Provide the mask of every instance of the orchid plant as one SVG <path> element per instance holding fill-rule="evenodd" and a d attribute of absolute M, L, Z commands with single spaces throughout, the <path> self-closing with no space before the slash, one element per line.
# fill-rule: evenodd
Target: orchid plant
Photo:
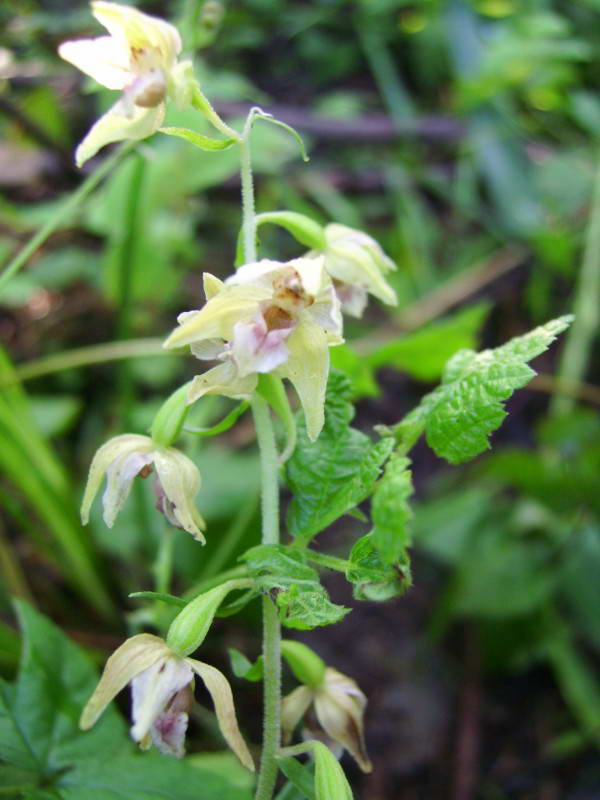
<path fill-rule="evenodd" d="M 177 611 L 164 637 L 142 632 L 125 641 L 108 660 L 98 686 L 81 713 L 81 729 L 90 729 L 114 697 L 129 684 L 132 692 L 132 738 L 144 749 L 154 745 L 164 754 L 181 758 L 196 676 L 210 692 L 223 736 L 244 767 L 253 772 L 255 748 L 246 742 L 238 726 L 230 684 L 221 671 L 192 657 L 208 633 L 215 615 L 229 593 L 238 592 L 237 610 L 255 598 L 261 598 L 264 630 L 262 657 L 249 668 L 264 684 L 264 731 L 255 800 L 270 800 L 276 790 L 280 769 L 296 787 L 308 776 L 318 800 L 353 797 L 338 759 L 345 749 L 365 773 L 371 770 L 363 723 L 367 698 L 353 679 L 327 664 L 304 643 L 282 639 L 282 626 L 303 631 L 339 622 L 350 610 L 331 601 L 319 578 L 319 567 L 338 570 L 352 583 L 355 599 L 383 601 L 403 594 L 411 584 L 409 560 L 411 475 L 409 453 L 423 433 L 435 454 L 454 464 L 473 458 L 489 446 L 488 437 L 505 417 L 504 401 L 535 374 L 526 363 L 546 349 L 571 319 L 557 319 L 492 351 L 461 350 L 448 361 L 441 384 L 395 425 L 377 427 L 374 439 L 352 427 L 352 386 L 349 377 L 331 367 L 331 350 L 344 346 L 344 314 L 360 318 L 370 295 L 391 308 L 398 303 L 390 278 L 397 266 L 368 234 L 334 222 L 323 226 L 300 213 L 282 210 L 255 214 L 249 141 L 256 121 L 283 124 L 258 108 L 252 108 L 241 131 L 235 130 L 217 115 L 195 79 L 191 60 L 179 60 L 183 45 L 175 27 L 129 6 L 97 0 L 91 11 L 109 35 L 61 44 L 60 55 L 104 86 L 122 94 L 109 111 L 97 121 L 75 152 L 80 166 L 111 142 L 143 139 L 158 131 L 214 153 L 236 146 L 240 154 L 243 222 L 232 274 L 223 281 L 206 271 L 203 277 L 206 301 L 202 308 L 184 311 L 163 347 L 189 349 L 199 374 L 166 399 L 147 435 L 132 431 L 102 444 L 93 460 L 81 510 L 83 523 L 105 478 L 104 521 L 110 527 L 127 499 L 134 479 L 155 473 L 156 509 L 175 527 L 190 534 L 200 547 L 211 533 L 195 503 L 202 478 L 193 461 L 176 447 L 189 409 L 208 395 L 220 395 L 240 402 L 225 424 L 214 427 L 215 436 L 251 407 L 260 454 L 262 487 L 262 541 L 245 553 L 235 578 L 218 580 L 213 588 L 189 600 L 167 595 L 156 596 Z M 354 543 L 347 559 L 311 547 L 314 537 L 349 512 L 367 518 L 358 506 L 370 500 L 371 531 Z M 264 224 L 280 225 L 295 237 L 303 251 L 285 263 L 257 256 L 257 228 Z M 196 109 L 221 135 L 214 138 L 190 129 L 162 127 L 168 103 Z M 281 657 L 300 683 L 286 698 L 281 698 Z M 285 530 L 279 513 L 280 480 L 292 493 Z M 293 760 L 304 753 L 314 758 L 314 771 Z M 289 744 L 301 722 L 303 741 Z"/>

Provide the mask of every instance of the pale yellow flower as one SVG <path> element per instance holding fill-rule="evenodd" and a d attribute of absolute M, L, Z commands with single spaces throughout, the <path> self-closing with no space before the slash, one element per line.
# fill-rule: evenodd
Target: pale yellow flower
<path fill-rule="evenodd" d="M 206 394 L 221 394 L 236 398 L 250 398 L 255 390 L 259 373 L 271 373 L 290 380 L 298 394 L 305 413 L 308 436 L 314 440 L 323 426 L 324 402 L 329 366 L 329 347 L 341 343 L 342 323 L 339 300 L 323 267 L 323 258 L 302 258 L 284 263 L 266 260 L 243 266 L 224 283 L 210 275 L 205 275 L 206 304 L 201 310 L 183 313 L 178 319 L 179 325 L 163 345 L 167 348 L 190 345 L 193 354 L 200 359 L 219 360 L 223 363 L 195 378 L 189 396 L 190 403 Z"/>
<path fill-rule="evenodd" d="M 174 448 L 159 446 L 150 437 L 136 434 L 124 434 L 111 439 L 98 449 L 92 461 L 81 507 L 82 524 L 87 524 L 92 503 L 106 475 L 106 489 L 103 496 L 103 518 L 108 527 L 112 527 L 130 492 L 134 478 L 139 475 L 146 478 L 155 468 L 156 472 L 155 491 L 158 509 L 163 512 L 170 523 L 187 531 L 204 544 L 205 539 L 202 533 L 205 523 L 193 502 L 200 488 L 201 478 L 198 469 L 189 458 Z"/>
<path fill-rule="evenodd" d="M 76 150 L 76 164 L 80 166 L 106 144 L 120 140 L 145 138 L 161 127 L 165 114 L 165 101 L 172 98 L 180 108 L 189 104 L 195 81 L 190 61 L 177 62 L 182 46 L 178 31 L 168 22 L 146 14 L 134 8 L 102 0 L 91 3 L 93 16 L 108 30 L 109 36 L 65 42 L 59 46 L 59 55 L 105 87 L 123 92 L 120 99 L 97 121 Z"/>
<path fill-rule="evenodd" d="M 337 223 L 330 223 L 324 229 L 326 245 L 322 251 L 311 251 L 309 255 L 316 256 L 323 255 L 325 269 L 332 278 L 344 312 L 356 317 L 362 316 L 369 293 L 389 305 L 397 305 L 397 299 L 394 291 L 387 282 L 385 278 L 386 273 L 396 269 L 396 265 L 385 253 L 377 242 L 366 233 Z"/>
<path fill-rule="evenodd" d="M 282 727 L 285 739 L 289 740 L 296 726 L 312 705 L 316 718 L 324 734 L 324 738 L 333 745 L 340 745 L 350 753 L 364 772 L 371 772 L 372 766 L 367 754 L 364 739 L 363 720 L 367 699 L 354 680 L 332 668 L 327 667 L 320 685 L 310 687 L 306 685 L 299 686 L 282 700 Z"/>
<path fill-rule="evenodd" d="M 80 727 L 85 730 L 91 728 L 114 697 L 130 683 L 132 694 L 132 718 L 131 737 L 145 750 L 153 744 L 162 752 L 180 758 L 184 755 L 184 744 L 189 712 L 193 701 L 194 675 L 202 679 L 213 700 L 220 729 L 229 746 L 247 769 L 254 771 L 253 760 L 238 727 L 230 685 L 224 675 L 213 666 L 188 657 L 183 658 L 175 654 L 161 638 L 150 634 L 139 634 L 128 639 L 109 657 L 98 685 L 81 714 Z"/>

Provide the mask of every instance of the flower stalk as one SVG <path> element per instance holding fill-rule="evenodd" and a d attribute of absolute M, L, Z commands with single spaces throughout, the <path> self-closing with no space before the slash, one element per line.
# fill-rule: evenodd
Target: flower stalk
<path fill-rule="evenodd" d="M 276 607 L 268 594 L 262 599 L 263 621 L 263 658 L 264 664 L 263 693 L 263 745 L 255 800 L 271 800 L 275 787 L 278 771 L 277 756 L 281 741 L 281 628 Z M 272 421 L 268 404 L 258 393 L 251 402 L 261 461 L 261 486 L 262 544 L 279 544 L 279 508 L 278 457 Z M 250 139 L 253 115 L 252 110 L 248 116 L 239 146 L 240 151 L 243 219 L 244 262 L 249 263 L 256 261 L 256 226 L 253 179 L 251 166 Z"/>

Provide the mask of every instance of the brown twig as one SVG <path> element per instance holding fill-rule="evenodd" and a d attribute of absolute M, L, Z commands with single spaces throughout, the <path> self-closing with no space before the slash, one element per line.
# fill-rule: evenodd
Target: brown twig
<path fill-rule="evenodd" d="M 361 355 L 366 355 L 399 334 L 411 332 L 436 319 L 512 270 L 524 264 L 527 253 L 523 248 L 512 246 L 501 249 L 491 257 L 462 272 L 449 280 L 404 310 L 392 323 L 371 336 L 352 342 L 353 348 Z"/>
<path fill-rule="evenodd" d="M 588 383 L 573 381 L 568 382 L 552 375 L 544 374 L 537 374 L 525 388 L 532 391 L 536 391 L 554 395 L 565 395 L 576 399 L 585 402 L 600 406 L 600 388 Z"/>

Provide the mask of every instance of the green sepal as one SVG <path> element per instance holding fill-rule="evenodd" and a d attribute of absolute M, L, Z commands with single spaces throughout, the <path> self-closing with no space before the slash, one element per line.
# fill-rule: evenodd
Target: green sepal
<path fill-rule="evenodd" d="M 312 250 L 324 250 L 326 246 L 326 240 L 323 226 L 311 218 L 301 213 L 284 210 L 260 213 L 255 218 L 258 245 L 258 228 L 264 224 L 273 224 L 284 228 L 301 244 Z M 241 228 L 237 239 L 235 266 L 239 268 L 244 262 L 244 252 L 243 231 Z"/>
<path fill-rule="evenodd" d="M 300 642 L 292 640 L 282 640 L 281 645 L 281 653 L 287 662 L 296 678 L 303 684 L 310 688 L 315 689 L 321 685 L 325 676 L 326 664 L 311 648 Z"/>
<path fill-rule="evenodd" d="M 155 416 L 150 429 L 150 435 L 156 444 L 163 447 L 169 447 L 179 436 L 189 409 L 187 399 L 191 382 L 188 382 L 172 393 L 163 404 Z"/>
<path fill-rule="evenodd" d="M 198 648 L 206 636 L 220 605 L 229 592 L 238 589 L 245 589 L 252 585 L 252 581 L 248 579 L 235 579 L 226 582 L 205 593 L 201 594 L 187 604 L 172 622 L 167 634 L 166 643 L 176 654 L 182 657 L 188 656 Z"/>
<path fill-rule="evenodd" d="M 232 138 L 224 139 L 216 139 L 198 133 L 190 129 L 178 127 L 165 127 L 159 128 L 159 132 L 171 136 L 182 138 L 197 147 L 205 151 L 213 152 L 226 150 L 236 143 L 236 139 Z"/>
<path fill-rule="evenodd" d="M 235 676 L 251 682 L 257 682 L 262 680 L 264 671 L 264 660 L 261 654 L 253 664 L 243 653 L 234 648 L 228 648 L 228 652 L 230 659 L 232 670 Z"/>

